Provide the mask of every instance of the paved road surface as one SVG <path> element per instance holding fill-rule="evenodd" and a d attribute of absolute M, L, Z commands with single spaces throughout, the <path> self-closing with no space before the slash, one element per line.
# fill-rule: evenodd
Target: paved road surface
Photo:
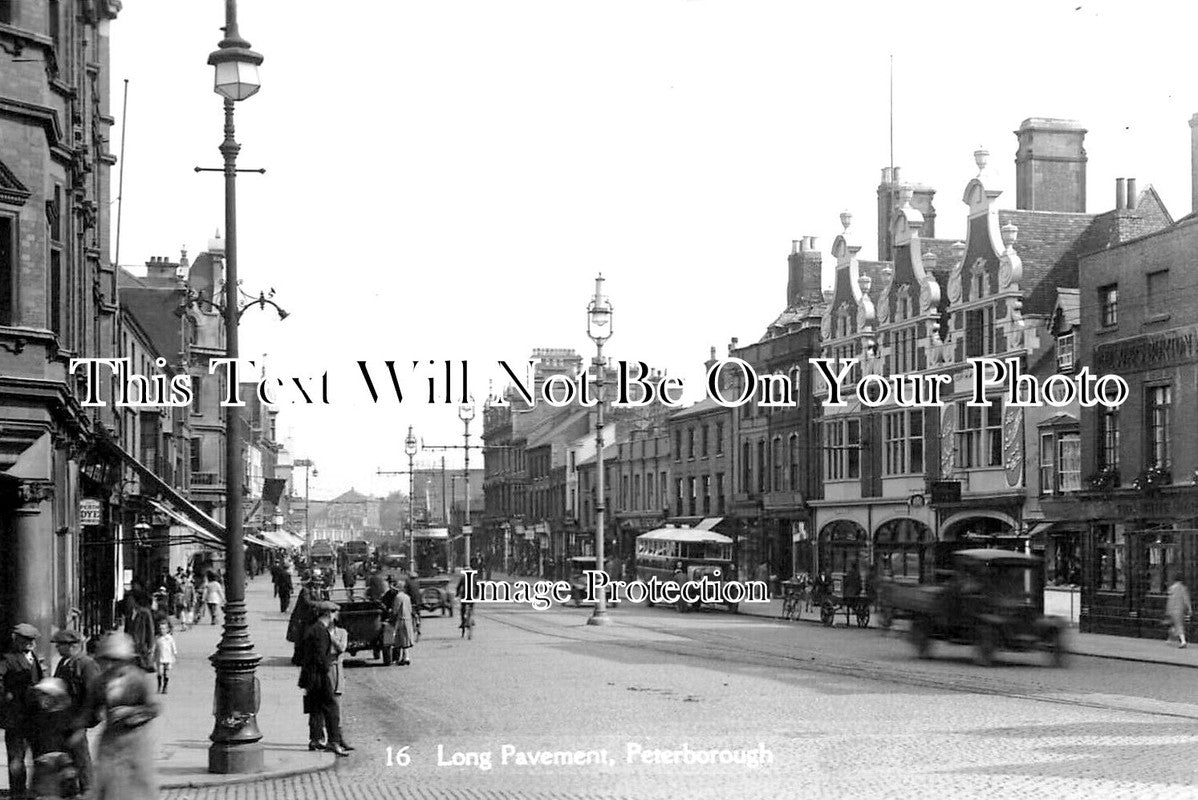
<path fill-rule="evenodd" d="M 348 738 L 359 748 L 329 773 L 220 789 L 173 790 L 167 798 L 615 798 L 848 797 L 1045 798 L 1198 797 L 1198 677 L 1192 669 L 1075 656 L 1068 670 L 1052 669 L 1041 654 L 1011 655 L 993 669 L 976 667 L 964 647 L 940 645 L 933 661 L 915 660 L 902 637 L 878 631 L 777 622 L 717 612 L 686 614 L 624 605 L 610 627 L 586 626 L 587 609 L 561 608 L 542 613 L 508 605 L 480 611 L 474 641 L 458 639 L 457 618 L 427 618 L 410 667 L 383 667 L 367 661 L 348 670 L 350 688 L 344 704 Z M 771 763 L 671 764 L 630 763 L 629 754 L 685 748 L 695 751 L 768 752 Z M 583 751 L 598 764 L 521 765 L 517 753 Z"/>

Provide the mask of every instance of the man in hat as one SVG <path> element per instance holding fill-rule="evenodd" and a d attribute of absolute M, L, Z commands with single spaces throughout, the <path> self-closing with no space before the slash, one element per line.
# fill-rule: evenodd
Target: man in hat
<path fill-rule="evenodd" d="M 57 632 L 52 638 L 61 659 L 55 668 L 54 677 L 63 681 L 67 688 L 70 704 L 67 715 L 67 727 L 69 731 L 68 750 L 76 769 L 81 792 L 86 793 L 92 785 L 92 766 L 86 733 L 87 729 L 95 726 L 100 721 L 96 711 L 98 704 L 95 696 L 101 671 L 95 661 L 83 652 L 83 640 L 81 635 L 73 630 L 65 629 Z"/>
<path fill-rule="evenodd" d="M 293 588 L 293 583 L 290 571 L 278 565 L 275 569 L 275 590 L 280 602 L 280 613 L 286 613 L 288 609 Z"/>
<path fill-rule="evenodd" d="M 339 609 L 338 605 L 329 601 L 317 601 L 314 606 L 317 617 L 304 633 L 301 650 L 301 668 L 298 686 L 305 690 L 304 709 L 309 715 L 309 750 L 327 749 L 339 756 L 348 756 L 348 750 L 343 741 L 340 723 L 340 711 L 332 672 L 335 666 L 330 629 L 333 623 L 333 616 Z"/>
<path fill-rule="evenodd" d="M 12 631 L 12 648 L 0 658 L 0 728 L 4 728 L 10 792 L 13 798 L 26 797 L 27 787 L 26 752 L 35 757 L 39 754 L 33 751 L 34 734 L 39 707 L 32 688 L 46 677 L 44 667 L 34 652 L 35 644 L 40 635 L 38 629 L 27 623 L 20 623 Z"/>

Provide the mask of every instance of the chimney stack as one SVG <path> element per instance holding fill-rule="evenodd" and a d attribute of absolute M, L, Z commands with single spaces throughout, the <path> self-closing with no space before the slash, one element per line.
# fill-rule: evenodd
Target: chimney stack
<path fill-rule="evenodd" d="M 1086 169 L 1087 156 L 1084 147 L 1085 129 L 1077 121 L 1049 118 L 1027 118 L 1015 133 L 1018 140 L 1016 159 L 1016 208 L 1022 210 L 1035 210 L 1085 213 Z"/>
<path fill-rule="evenodd" d="M 1120 211 L 1126 209 L 1126 180 L 1123 178 L 1117 178 L 1115 191 L 1116 195 L 1115 200 L 1115 210 Z"/>
<path fill-rule="evenodd" d="M 1127 178 L 1126 187 L 1126 208 L 1130 211 L 1135 210 L 1137 206 L 1137 191 L 1136 178 Z"/>
<path fill-rule="evenodd" d="M 822 255 L 815 247 L 815 236 L 805 236 L 799 241 L 800 247 L 798 252 L 792 252 L 788 259 L 788 282 L 786 300 L 786 308 L 793 308 L 809 303 L 819 303 L 822 274 Z"/>

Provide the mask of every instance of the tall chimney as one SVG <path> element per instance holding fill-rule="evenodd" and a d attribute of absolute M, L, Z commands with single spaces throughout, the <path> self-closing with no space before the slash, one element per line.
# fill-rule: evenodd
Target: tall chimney
<path fill-rule="evenodd" d="M 1125 178 L 1117 178 L 1115 192 L 1115 210 L 1124 210 L 1126 207 L 1126 182 Z"/>
<path fill-rule="evenodd" d="M 1085 212 L 1086 174 L 1087 155 L 1084 148 L 1085 128 L 1076 121 L 1048 118 L 1027 118 L 1015 133 L 1018 140 L 1016 159 L 1016 208 L 1022 210 L 1037 210 L 1061 212 Z"/>
<path fill-rule="evenodd" d="M 1137 193 L 1136 178 L 1127 178 L 1126 187 L 1126 206 L 1127 210 L 1135 210 L 1137 206 Z"/>

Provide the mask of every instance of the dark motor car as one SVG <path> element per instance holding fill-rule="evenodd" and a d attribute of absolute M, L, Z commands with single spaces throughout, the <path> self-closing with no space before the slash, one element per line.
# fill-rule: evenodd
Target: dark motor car
<path fill-rule="evenodd" d="M 1063 666 L 1067 656 L 1065 619 L 1043 614 L 1043 561 L 1038 557 L 1002 549 L 968 549 L 952 553 L 950 569 L 939 571 L 940 581 L 933 585 L 904 584 L 893 580 L 884 582 L 880 596 L 885 617 L 910 618 L 910 639 L 920 657 L 930 656 L 934 639 L 973 645 L 978 664 L 992 665 L 999 650 L 1048 652 L 1053 666 Z"/>

